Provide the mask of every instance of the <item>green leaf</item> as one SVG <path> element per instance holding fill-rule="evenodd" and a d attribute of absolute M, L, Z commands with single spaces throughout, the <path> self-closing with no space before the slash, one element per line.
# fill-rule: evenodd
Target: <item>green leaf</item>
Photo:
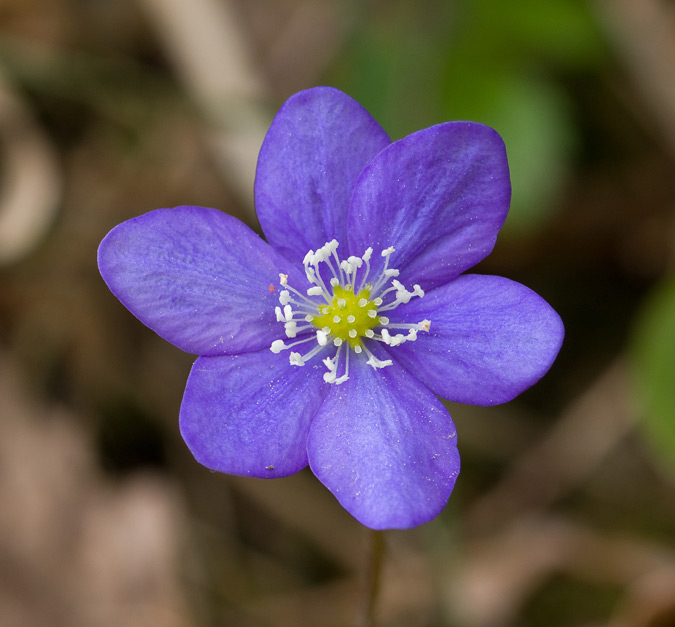
<path fill-rule="evenodd" d="M 671 472 L 675 472 L 675 275 L 662 282 L 651 295 L 642 314 L 638 320 L 633 347 L 633 362 L 636 385 L 644 415 L 640 425 L 641 431 L 658 462 L 664 465 Z"/>
<path fill-rule="evenodd" d="M 540 76 L 522 71 L 497 69 L 488 67 L 467 67 L 466 63 L 451 65 L 446 75 L 447 87 L 447 118 L 452 119 L 468 119 L 484 123 L 496 129 L 506 142 L 513 193 L 511 207 L 503 235 L 526 232 L 540 227 L 550 215 L 555 207 L 553 202 L 565 179 L 568 161 L 576 140 L 575 129 L 569 116 L 565 96 L 552 82 Z"/>

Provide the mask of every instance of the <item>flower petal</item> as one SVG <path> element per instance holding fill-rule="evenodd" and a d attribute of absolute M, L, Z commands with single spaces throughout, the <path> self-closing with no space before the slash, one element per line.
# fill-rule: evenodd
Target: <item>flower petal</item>
<path fill-rule="evenodd" d="M 231 474 L 268 478 L 285 476 L 295 473 L 307 465 L 306 442 L 310 423 L 329 387 L 322 380 L 324 369 L 321 363 L 299 367 L 290 365 L 286 356 L 273 353 L 266 349 L 260 352 L 229 356 L 201 357 L 196 360 L 188 380 L 180 412 L 180 427 L 183 438 L 198 462 L 211 469 Z"/>
<path fill-rule="evenodd" d="M 198 207 L 178 207 L 153 211 L 120 224 L 106 236 L 99 247 L 98 262 L 101 275 L 115 296 L 138 318 L 162 337 L 183 350 L 197 354 L 221 354 L 257 350 L 268 345 L 282 334 L 274 313 L 278 298 L 279 271 L 291 275 L 296 286 L 305 285 L 304 276 L 245 225 L 220 211 Z"/>
<path fill-rule="evenodd" d="M 427 293 L 422 299 L 415 299 L 391 312 L 391 322 L 431 320 L 429 333 L 419 332 L 416 341 L 405 343 L 390 349 L 391 357 L 411 372 L 436 394 L 449 400 L 475 405 L 491 405 L 509 401 L 539 380 L 550 368 L 561 346 L 565 330 L 560 317 L 541 297 L 527 287 L 502 277 L 475 275 L 464 275 L 444 286 Z"/>
<path fill-rule="evenodd" d="M 259 220 L 269 242 L 291 259 L 302 260 L 308 250 L 317 248 L 335 237 L 346 246 L 347 213 L 349 202 L 356 179 L 368 162 L 390 142 L 386 133 L 362 106 L 339 90 L 327 87 L 318 87 L 300 92 L 291 97 L 278 112 L 266 136 L 259 155 L 255 185 L 255 199 Z"/>
<path fill-rule="evenodd" d="M 351 254 L 360 255 L 370 245 L 377 252 L 392 245 L 396 251 L 391 259 L 392 265 L 401 271 L 400 280 L 405 284 L 419 283 L 425 291 L 448 282 L 487 256 L 493 248 L 497 234 L 507 215 L 510 199 L 510 182 L 505 148 L 502 139 L 494 130 L 481 124 L 466 122 L 450 122 L 422 130 L 395 142 L 378 154 L 364 170 L 357 183 L 349 212 L 349 249 Z M 376 254 L 373 258 L 373 276 L 377 276 L 383 260 Z"/>
<path fill-rule="evenodd" d="M 347 382 L 332 387 L 311 426 L 308 444 L 309 463 L 314 474 L 334 495 L 345 509 L 363 524 L 374 529 L 407 528 L 427 522 L 438 514 L 447 502 L 459 471 L 459 456 L 456 443 L 456 432 L 450 416 L 439 400 L 403 369 L 395 364 L 376 371 L 359 358 L 352 358 Z"/>

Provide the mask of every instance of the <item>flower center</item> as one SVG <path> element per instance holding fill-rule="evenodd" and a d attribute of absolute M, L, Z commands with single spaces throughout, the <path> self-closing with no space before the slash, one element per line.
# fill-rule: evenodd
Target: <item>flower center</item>
<path fill-rule="evenodd" d="M 361 337 L 366 336 L 367 332 L 381 323 L 377 314 L 377 306 L 374 302 L 369 300 L 370 292 L 366 288 L 354 294 L 354 286 L 350 285 L 345 287 L 338 285 L 333 288 L 333 297 L 330 305 L 322 305 L 317 308 L 321 315 L 313 318 L 312 323 L 326 333 L 340 339 L 344 342 L 348 342 L 349 346 L 353 349 L 361 345 Z"/>
<path fill-rule="evenodd" d="M 332 240 L 316 251 L 309 250 L 303 262 L 307 279 L 312 286 L 303 294 L 288 284 L 288 275 L 280 274 L 281 291 L 279 298 L 280 305 L 275 308 L 277 321 L 283 322 L 286 336 L 297 340 L 289 344 L 276 339 L 269 348 L 275 353 L 314 341 L 316 345 L 304 355 L 292 350 L 288 359 L 292 365 L 302 366 L 316 355 L 327 350 L 330 342 L 336 349 L 333 356 L 322 359 L 328 370 L 323 376 L 327 383 L 341 384 L 348 379 L 350 354 L 367 359 L 367 364 L 376 369 L 392 365 L 392 360 L 379 360 L 368 347 L 369 341 L 377 341 L 393 347 L 406 341 L 415 341 L 419 330 L 429 331 L 431 322 L 426 320 L 416 323 L 391 323 L 388 317 L 382 314 L 410 301 L 412 297 L 424 297 L 424 291 L 416 284 L 410 292 L 396 278 L 400 270 L 387 267 L 394 248 L 390 247 L 382 251 L 385 261 L 383 270 L 375 281 L 369 280 L 372 248 L 368 248 L 361 257 L 351 256 L 341 261 L 336 252 L 339 242 Z M 344 353 L 344 368 L 340 363 Z M 338 377 L 338 369 L 343 372 Z"/>

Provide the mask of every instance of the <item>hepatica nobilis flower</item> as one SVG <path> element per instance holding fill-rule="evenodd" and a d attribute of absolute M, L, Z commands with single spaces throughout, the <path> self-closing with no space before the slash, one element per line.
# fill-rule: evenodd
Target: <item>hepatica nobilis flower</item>
<path fill-rule="evenodd" d="M 449 122 L 421 130 L 393 143 L 373 118 L 356 102 L 336 89 L 320 87 L 298 93 L 287 101 L 275 118 L 260 150 L 255 183 L 255 203 L 266 242 L 241 222 L 217 210 L 188 206 L 153 211 L 116 226 L 99 247 L 99 270 L 111 290 L 138 319 L 180 349 L 199 355 L 190 373 L 180 412 L 180 430 L 195 459 L 209 468 L 226 473 L 270 478 L 291 475 L 307 466 L 353 516 L 370 528 L 408 528 L 428 521 L 443 510 L 460 469 L 455 426 L 439 398 L 484 406 L 506 402 L 536 382 L 550 367 L 561 345 L 564 327 L 555 311 L 533 291 L 506 278 L 462 273 L 489 255 L 506 216 L 511 195 L 505 146 L 496 131 L 475 122 Z"/>

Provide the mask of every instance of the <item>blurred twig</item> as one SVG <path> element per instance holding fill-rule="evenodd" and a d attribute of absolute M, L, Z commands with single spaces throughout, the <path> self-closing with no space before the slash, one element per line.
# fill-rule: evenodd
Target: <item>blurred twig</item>
<path fill-rule="evenodd" d="M 280 480 L 258 480 L 245 477 L 229 477 L 230 484 L 280 521 L 301 532 L 341 566 L 354 572 L 359 572 L 363 565 L 361 557 L 361 526 L 348 517 L 333 498 L 309 472 L 303 472 Z M 279 481 L 283 481 L 285 488 L 280 490 Z"/>
<path fill-rule="evenodd" d="M 6 506 L 0 509 L 0 609 L 3 625 L 97 626 L 101 627 L 161 625 L 167 627 L 192 627 L 193 623 L 179 577 L 179 556 L 186 519 L 183 500 L 170 482 L 156 475 L 139 474 L 122 483 L 113 484 L 100 474 L 87 433 L 81 425 L 86 421 L 63 408 L 40 402 L 26 392 L 13 364 L 0 352 L 0 468 L 0 498 Z"/>
<path fill-rule="evenodd" d="M 650 543 L 636 538 L 605 534 L 563 517 L 545 515 L 519 518 L 497 532 L 490 538 L 472 542 L 467 546 L 462 567 L 456 573 L 446 600 L 450 611 L 463 620 L 461 624 L 473 627 L 499 627 L 510 625 L 528 596 L 552 574 L 564 572 L 586 581 L 608 585 L 642 589 L 646 581 L 657 578 L 659 582 L 672 581 L 672 574 L 675 567 L 675 554 L 666 546 Z M 617 620 L 616 625 L 627 626 L 622 618 Z M 650 623 L 636 622 L 629 625 L 636 627 Z M 618 616 L 626 615 L 622 609 Z"/>
<path fill-rule="evenodd" d="M 248 207 L 250 221 L 255 220 L 253 209 L 253 183 L 258 152 L 270 120 L 259 106 L 266 93 L 265 84 L 253 61 L 229 0 L 192 0 L 188 3 L 183 0 L 140 0 L 155 28 L 186 89 L 201 111 L 209 125 L 206 129 L 208 140 L 224 177 L 237 193 L 244 206 Z"/>
<path fill-rule="evenodd" d="M 2 151 L 2 166 L 0 190 L 0 265 L 12 262 L 28 253 L 43 237 L 50 225 L 60 201 L 61 189 L 61 180 L 53 148 L 38 126 L 27 106 L 2 73 L 0 67 L 0 147 Z"/>
<path fill-rule="evenodd" d="M 642 93 L 645 105 L 649 107 L 656 120 L 657 128 L 651 129 L 666 141 L 671 153 L 675 158 L 675 8 L 672 2 L 653 0 L 595 0 L 601 20 L 605 25 L 636 86 Z"/>
<path fill-rule="evenodd" d="M 585 479 L 632 428 L 637 416 L 627 391 L 628 387 L 626 368 L 621 360 L 613 364 L 565 411 L 549 434 L 540 442 L 529 449 L 511 468 L 494 489 L 474 504 L 464 523 L 474 530 L 503 524 L 504 517 L 521 516 L 526 512 L 543 509 Z"/>
<path fill-rule="evenodd" d="M 283 91 L 295 91 L 315 84 L 318 78 L 339 52 L 345 36 L 346 24 L 338 18 L 338 7 L 336 3 L 320 3 L 308 1 L 297 4 L 285 25 L 277 30 L 266 55 L 265 64 L 272 83 L 283 87 Z"/>

